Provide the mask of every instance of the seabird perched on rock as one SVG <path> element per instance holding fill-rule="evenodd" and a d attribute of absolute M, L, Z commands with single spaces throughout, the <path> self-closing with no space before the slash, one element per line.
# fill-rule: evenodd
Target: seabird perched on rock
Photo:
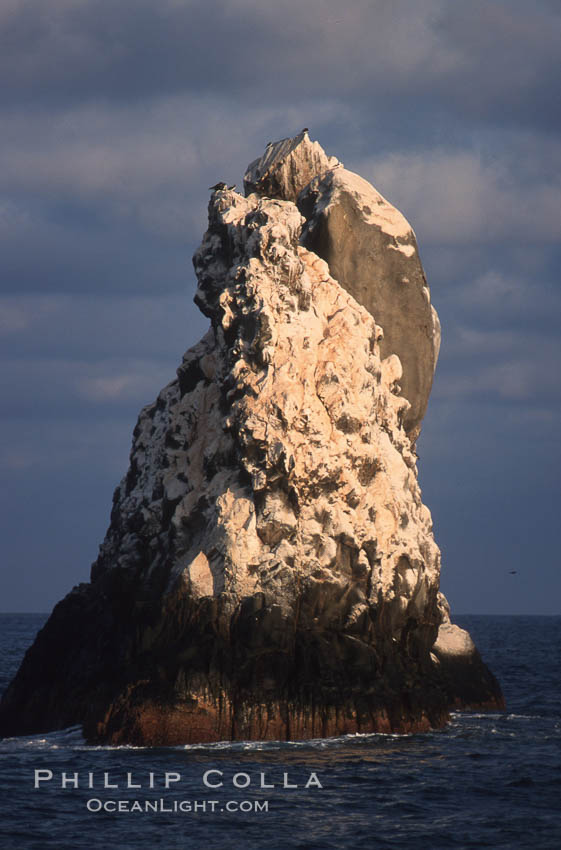
<path fill-rule="evenodd" d="M 226 183 L 221 181 L 211 187 L 209 187 L 210 190 L 219 191 L 224 189 L 228 187 Z"/>
<path fill-rule="evenodd" d="M 300 134 L 308 133 L 309 131 L 307 127 L 306 127 L 301 130 Z"/>
<path fill-rule="evenodd" d="M 234 184 L 232 185 L 227 187 L 228 190 L 235 190 L 237 185 L 238 184 Z"/>

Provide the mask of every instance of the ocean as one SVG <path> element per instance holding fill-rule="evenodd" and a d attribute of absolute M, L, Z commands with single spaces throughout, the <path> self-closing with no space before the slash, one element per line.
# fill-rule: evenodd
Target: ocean
<path fill-rule="evenodd" d="M 399 848 L 403 850 L 482 848 L 524 848 L 560 850 L 561 841 L 561 617 L 515 616 L 462 616 L 454 620 L 468 630 L 504 689 L 507 712 L 454 714 L 444 730 L 414 735 L 358 735 L 304 742 L 239 743 L 171 748 L 87 747 L 78 729 L 1 740 L 0 847 L 4 850 L 79 850 L 87 848 L 200 848 L 210 850 L 237 847 L 273 850 L 284 848 Z M 34 614 L 0 615 L 0 690 L 5 688 L 46 616 Z"/>

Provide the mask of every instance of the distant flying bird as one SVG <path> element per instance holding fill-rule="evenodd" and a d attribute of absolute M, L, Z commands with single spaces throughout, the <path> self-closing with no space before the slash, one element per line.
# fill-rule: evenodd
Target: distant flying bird
<path fill-rule="evenodd" d="M 513 570 L 509 571 L 510 576 L 511 575 L 513 575 L 517 574 L 517 571 L 516 570 Z"/>
<path fill-rule="evenodd" d="M 211 187 L 209 187 L 210 190 L 219 191 L 224 189 L 227 188 L 227 184 L 224 182 L 218 182 L 218 183 Z"/>

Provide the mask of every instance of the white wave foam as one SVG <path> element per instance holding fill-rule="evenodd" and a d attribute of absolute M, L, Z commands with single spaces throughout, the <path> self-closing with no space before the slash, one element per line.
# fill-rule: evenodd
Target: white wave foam
<path fill-rule="evenodd" d="M 80 745 L 84 745 L 85 743 L 80 726 L 73 726 L 65 729 L 39 735 L 25 736 L 21 736 L 6 738 L 0 741 L 0 752 L 12 752 L 16 750 L 27 749 L 35 749 L 44 750 L 76 748 Z"/>

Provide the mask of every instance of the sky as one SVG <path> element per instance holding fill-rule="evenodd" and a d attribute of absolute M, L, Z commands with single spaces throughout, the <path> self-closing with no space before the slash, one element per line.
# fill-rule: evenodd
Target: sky
<path fill-rule="evenodd" d="M 174 376 L 182 354 L 204 334 L 208 323 L 192 303 L 195 281 L 190 259 L 206 228 L 207 187 L 222 179 L 240 185 L 247 164 L 262 153 L 267 142 L 310 128 L 310 137 L 369 181 L 405 214 L 416 232 L 423 263 L 444 333 L 432 396 L 419 443 L 419 479 L 443 556 L 441 583 L 455 614 L 561 614 L 561 575 L 557 534 L 561 501 L 561 293 L 559 273 L 561 262 L 561 8 L 556 0 L 471 0 L 467 5 L 444 0 L 206 0 L 3 0 L 0 9 L 0 395 L 2 412 L 0 446 L 0 610 L 48 612 L 77 582 L 86 581 L 109 522 L 112 492 L 126 470 L 136 415 Z"/>

